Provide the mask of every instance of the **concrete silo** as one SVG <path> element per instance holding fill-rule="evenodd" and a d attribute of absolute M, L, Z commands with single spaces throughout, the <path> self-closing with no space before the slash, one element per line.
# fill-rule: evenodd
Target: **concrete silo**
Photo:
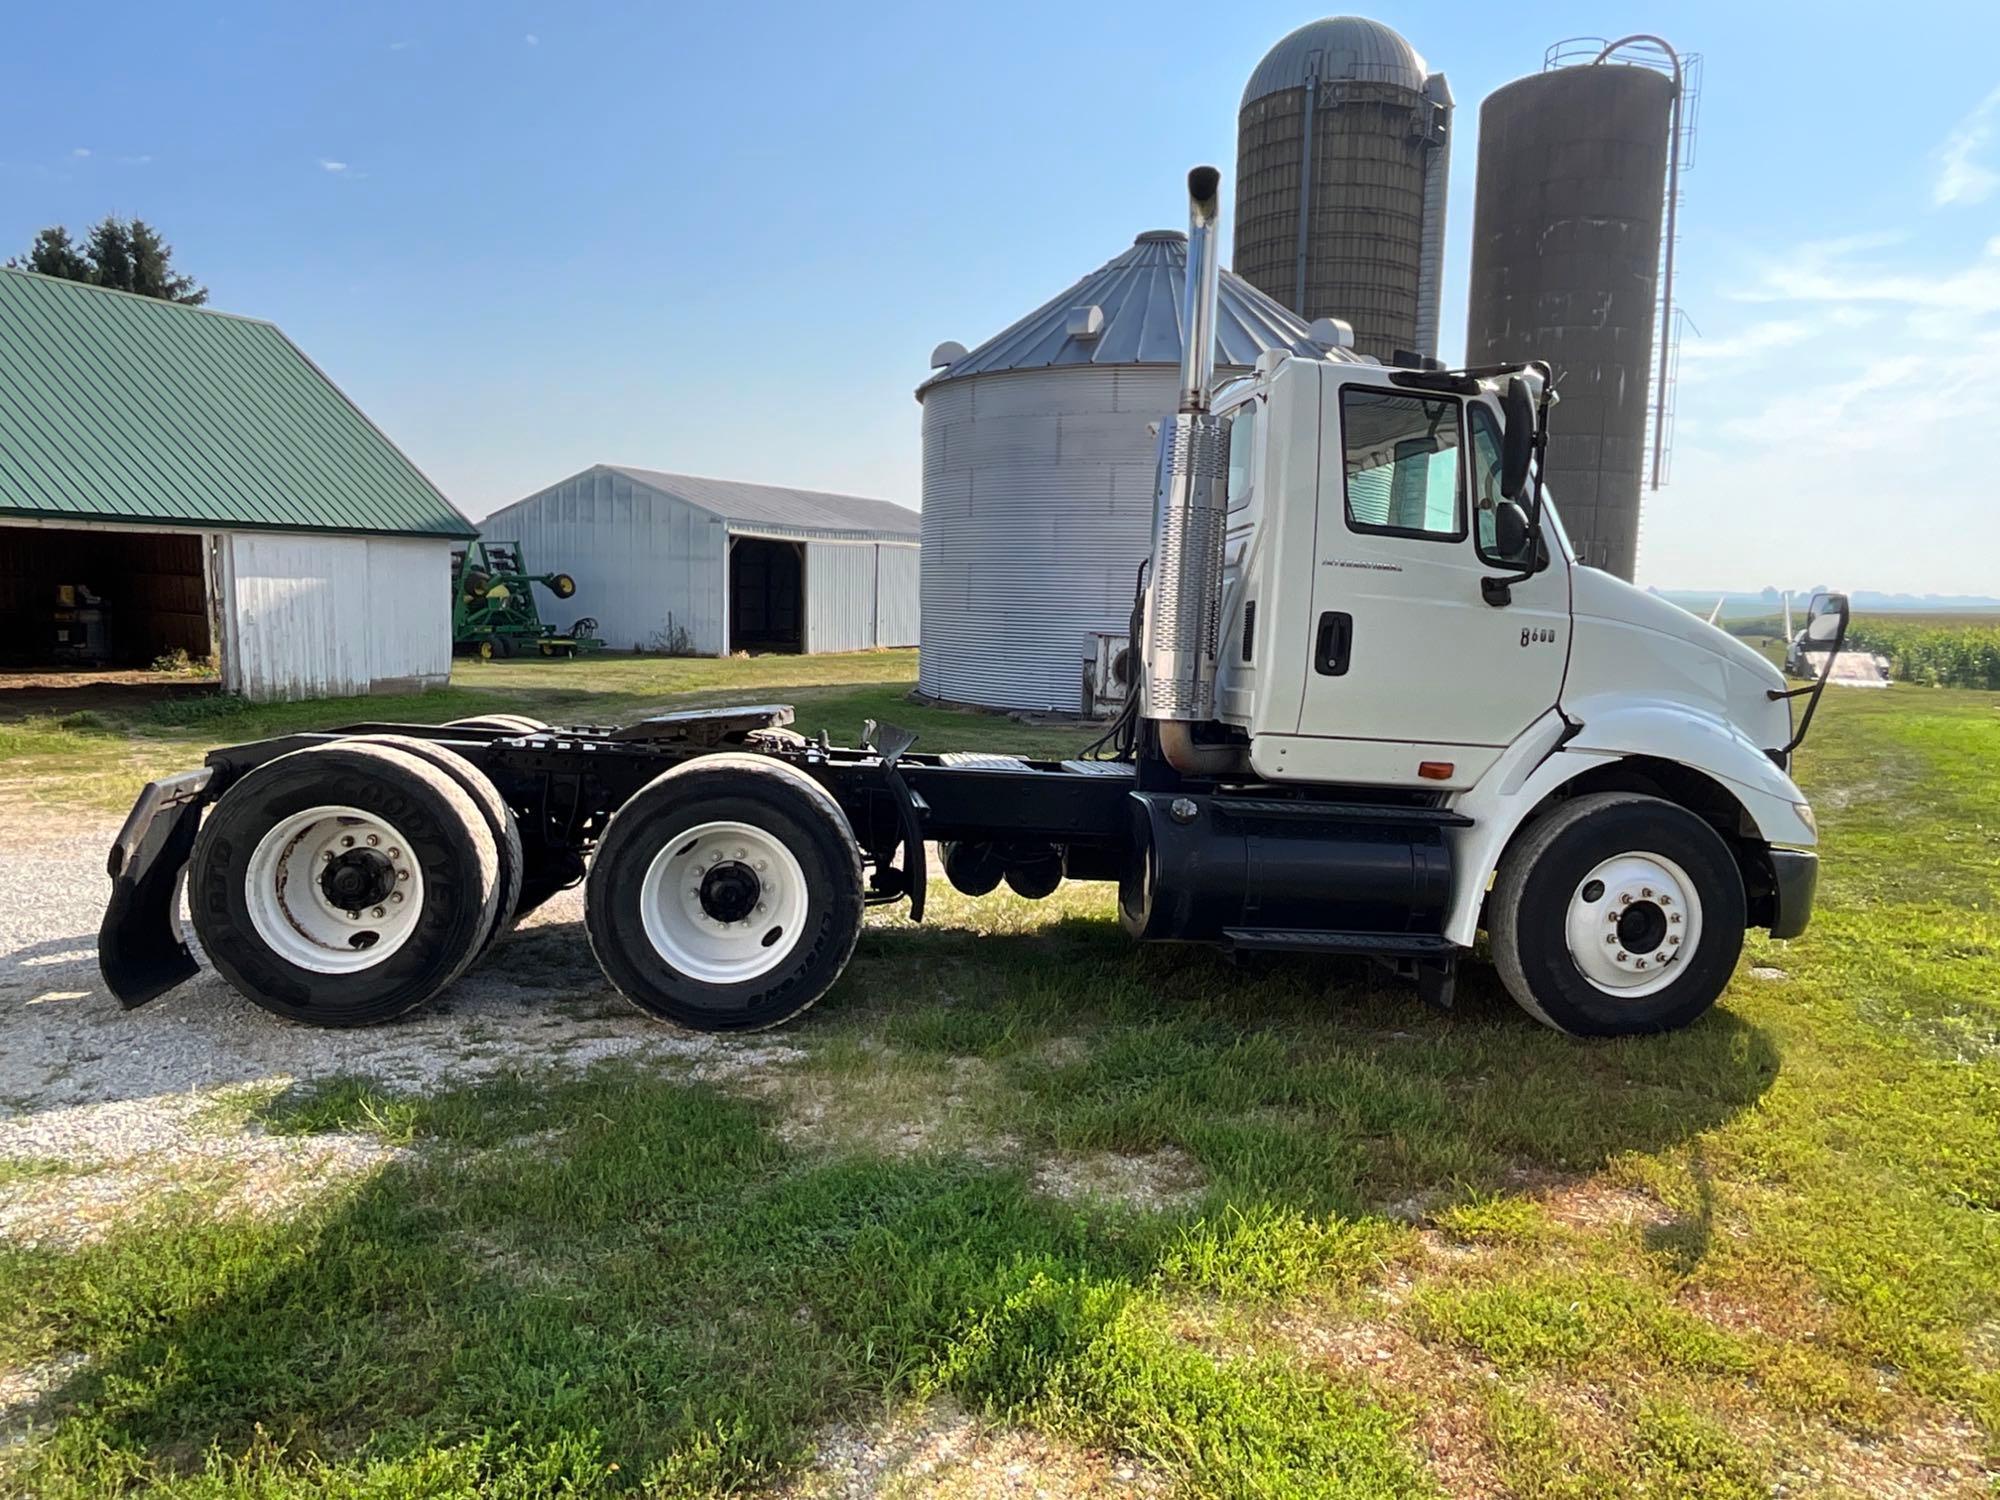
<path fill-rule="evenodd" d="M 1657 318 L 1666 179 L 1675 139 L 1676 78 L 1670 74 L 1615 59 L 1583 66 L 1558 66 L 1502 87 L 1482 104 L 1466 356 L 1469 365 L 1546 358 L 1559 378 L 1560 403 L 1552 417 L 1547 474 L 1565 526 L 1583 561 L 1630 580 L 1635 568 Z"/>
<path fill-rule="evenodd" d="M 1129 249 L 974 350 L 945 343 L 932 358 L 937 371 L 916 393 L 922 405 L 923 471 L 920 690 L 935 698 L 989 707 L 1074 713 L 1082 706 L 1083 661 L 1092 632 L 1126 633 L 1138 569 L 1151 547 L 1156 451 L 1151 425 L 1174 412 L 1178 398 L 1187 238 L 1177 230 L 1142 233 Z M 1306 349 L 1307 324 L 1226 270 L 1221 276 L 1216 349 L 1218 370 L 1246 370 L 1267 349 Z"/>
<path fill-rule="evenodd" d="M 1353 325 L 1356 351 L 1388 361 L 1401 351 L 1429 357 L 1436 354 L 1452 103 L 1448 85 L 1398 33 L 1372 20 L 1344 15 L 1308 23 L 1282 38 L 1252 72 L 1240 106 L 1233 266 L 1237 273 L 1305 318 L 1338 317 Z"/>

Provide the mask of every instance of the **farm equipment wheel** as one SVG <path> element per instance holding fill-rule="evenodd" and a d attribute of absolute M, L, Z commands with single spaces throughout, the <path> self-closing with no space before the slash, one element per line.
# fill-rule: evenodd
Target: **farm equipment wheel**
<path fill-rule="evenodd" d="M 550 588 L 557 598 L 566 600 L 574 596 L 576 589 L 574 579 L 566 573 L 556 573 L 550 580 Z"/>
<path fill-rule="evenodd" d="M 554 644 L 550 642 L 545 641 L 540 643 L 540 654 L 545 657 L 553 657 L 557 654 Z"/>
<path fill-rule="evenodd" d="M 192 922 L 206 955 L 234 988 L 262 1007 L 291 1020 L 332 1027 L 352 1027 L 388 1020 L 421 1005 L 461 975 L 491 933 L 502 894 L 499 848 L 477 804 L 447 772 L 396 747 L 350 741 L 294 751 L 251 771 L 224 793 L 203 825 L 188 867 Z"/>
<path fill-rule="evenodd" d="M 490 778 L 477 766 L 439 744 L 409 736 L 386 734 L 369 736 L 358 743 L 379 744 L 401 750 L 445 773 L 475 802 L 497 846 L 501 892 L 492 925 L 473 961 L 475 965 L 513 925 L 523 886 L 525 867 L 522 842 L 516 818 Z"/>
<path fill-rule="evenodd" d="M 846 816 L 827 791 L 786 763 L 753 754 L 717 753 L 686 763 L 657 778 L 615 813 L 594 856 L 586 883 L 586 930 L 599 963 L 618 990 L 640 1007 L 683 1026 L 706 1031 L 752 1031 L 778 1025 L 800 1014 L 829 989 L 846 966 L 860 931 L 864 904 L 860 853 Z"/>
<path fill-rule="evenodd" d="M 490 645 L 492 658 L 503 659 L 512 658 L 516 653 L 516 644 L 511 637 L 504 635 L 495 635 L 485 644 Z"/>
<path fill-rule="evenodd" d="M 489 661 L 495 658 L 496 652 L 495 642 L 492 638 L 480 640 L 476 649 L 478 657 L 483 661 Z"/>
<path fill-rule="evenodd" d="M 1501 861 L 1489 903 L 1489 934 L 1496 965 L 1509 992 L 1530 1015 L 1573 1036 L 1616 1036 L 1656 1033 L 1685 1027 L 1709 1009 L 1729 983 L 1741 951 L 1747 915 L 1741 872 L 1721 836 L 1699 816 L 1663 799 L 1628 793 L 1597 793 L 1578 797 L 1531 823 Z"/>
<path fill-rule="evenodd" d="M 546 722 L 524 715 L 495 714 L 469 717 L 450 721 L 443 727 L 452 728 L 467 728 L 521 735 L 545 733 L 550 727 Z"/>

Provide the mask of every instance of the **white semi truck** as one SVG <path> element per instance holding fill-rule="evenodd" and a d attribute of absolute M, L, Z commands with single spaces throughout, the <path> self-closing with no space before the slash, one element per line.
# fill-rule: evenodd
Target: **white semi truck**
<path fill-rule="evenodd" d="M 1723 992 L 1752 925 L 1786 938 L 1805 928 L 1816 882 L 1815 820 L 1788 767 L 1824 683 L 1794 691 L 1762 656 L 1694 616 L 1576 561 L 1538 476 L 1554 394 L 1545 365 L 1453 371 L 1383 366 L 1335 346 L 1264 355 L 1253 373 L 1213 388 L 1218 172 L 1191 172 L 1186 357 L 1178 412 L 1162 417 L 1155 536 L 1135 609 L 1139 692 L 1129 712 L 1084 756 L 1052 763 L 997 753 L 918 754 L 908 733 L 872 723 L 854 749 L 797 735 L 785 706 L 690 711 L 612 728 L 489 717 L 450 725 L 362 724 L 218 749 L 200 768 L 147 786 L 116 841 L 99 954 L 108 985 L 128 1005 L 144 1004 L 197 971 L 175 916 L 181 875 L 202 951 L 237 989 L 282 1017 L 338 1027 L 385 1021 L 454 982 L 522 913 L 581 879 L 589 940 L 611 983 L 646 1011 L 700 1030 L 755 1030 L 792 1019 L 835 983 L 856 944 L 868 904 L 901 903 L 922 920 L 931 847 L 960 890 L 1046 896 L 1064 879 L 1116 882 L 1120 920 L 1135 938 L 1299 955 L 1361 955 L 1394 967 L 1440 1004 L 1482 930 L 1508 991 L 1537 1019 L 1574 1035 L 1628 1035 L 1686 1026 Z M 1848 611 L 1835 596 L 1808 627 L 1837 645 Z M 1795 729 L 1791 698 L 1811 694 Z"/>

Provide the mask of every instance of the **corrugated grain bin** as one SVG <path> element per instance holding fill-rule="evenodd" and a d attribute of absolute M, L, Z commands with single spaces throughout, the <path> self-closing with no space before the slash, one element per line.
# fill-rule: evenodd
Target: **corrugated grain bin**
<path fill-rule="evenodd" d="M 1674 85 L 1671 78 L 1643 66 L 1603 65 L 1560 68 L 1523 78 L 1495 92 L 1482 105 L 1466 357 L 1470 365 L 1547 358 L 1559 379 L 1561 399 L 1552 419 L 1547 475 L 1567 532 L 1586 562 L 1630 580 L 1635 568 L 1657 306 L 1662 220 Z"/>
<path fill-rule="evenodd" d="M 1177 401 L 1187 240 L 1176 230 L 1141 234 L 1132 247 L 978 348 L 940 345 L 937 373 L 916 393 L 924 408 L 920 690 L 939 699 L 1000 708 L 1076 713 L 1082 705 L 1082 658 L 1090 632 L 1125 632 L 1138 568 L 1150 549 L 1156 442 L 1149 426 L 1172 413 Z M 1246 282 L 1225 272 L 1221 279 L 1217 367 L 1244 370 L 1267 348 L 1305 348 L 1306 325 Z"/>

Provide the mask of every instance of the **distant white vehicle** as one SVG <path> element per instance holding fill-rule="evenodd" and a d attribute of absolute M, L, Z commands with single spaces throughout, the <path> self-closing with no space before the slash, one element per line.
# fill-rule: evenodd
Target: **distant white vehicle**
<path fill-rule="evenodd" d="M 1852 687 L 1888 687 L 1893 664 L 1887 656 L 1865 651 L 1840 649 L 1844 632 L 1836 630 L 1831 596 L 1823 592 L 1814 594 L 1809 601 L 1805 626 L 1794 633 L 1789 592 L 1784 597 L 1784 632 L 1788 645 L 1783 671 L 1793 678 L 1816 679 L 1824 675 L 1831 684 Z M 1835 653 L 1831 666 L 1825 658 L 1829 652 Z"/>

